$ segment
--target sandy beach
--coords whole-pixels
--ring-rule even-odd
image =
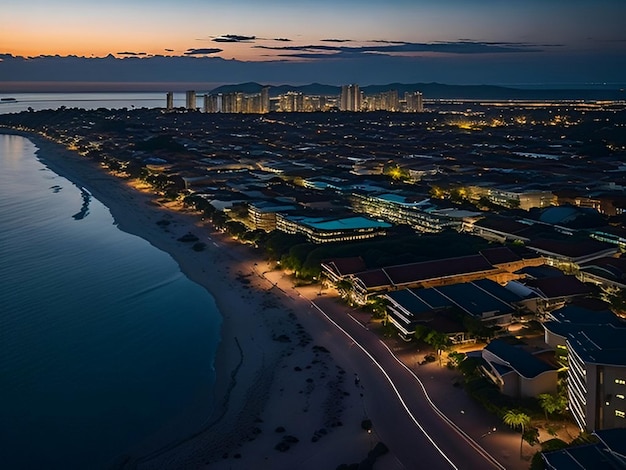
[[[331,356],[324,340],[326,325],[319,320],[302,322],[303,312],[310,316],[311,303],[292,288],[290,281],[265,260],[254,248],[234,242],[205,223],[198,214],[184,210],[175,203],[160,203],[156,196],[108,173],[95,163],[37,135],[22,134],[37,144],[39,157],[50,169],[89,191],[108,207],[119,229],[138,236],[171,255],[188,278],[205,287],[213,296],[223,317],[221,340],[215,362],[216,378],[213,414],[206,417],[205,425],[187,438],[156,449],[148,442],[142,443],[117,460],[116,467],[145,469],[180,468],[242,469],[253,468],[289,469],[333,469],[341,465],[361,462],[377,441],[376,435],[366,434],[360,424],[367,417],[362,392],[355,385],[354,372]],[[206,249],[199,253],[177,238],[191,232],[206,243]],[[400,468],[389,453],[378,461],[377,468]],[[167,225],[156,223],[167,220]]]

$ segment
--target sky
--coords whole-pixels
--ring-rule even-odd
[[[353,0],[176,0],[3,0],[0,34],[0,85],[40,81],[143,82],[218,82],[255,81],[273,83],[317,81],[332,84],[355,82],[369,84],[400,81],[460,84],[624,83],[626,75],[626,0],[389,0],[383,1]]]

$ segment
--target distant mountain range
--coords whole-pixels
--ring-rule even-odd
[[[360,87],[367,96],[390,90],[397,90],[401,98],[405,92],[421,91],[425,99],[465,99],[490,100],[626,100],[626,92],[622,89],[527,89],[486,85],[449,85],[437,83],[417,83],[411,84],[392,83],[384,85],[373,85]],[[342,87],[315,83],[298,86],[287,85],[269,86],[271,98],[291,91],[300,92],[306,95],[320,95],[324,96],[339,95]],[[221,93],[240,92],[251,94],[260,92],[264,85],[254,82],[220,86],[210,91],[210,93]]]

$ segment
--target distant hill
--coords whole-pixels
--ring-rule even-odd
[[[397,90],[401,97],[406,92],[421,91],[426,99],[441,99],[516,100],[528,99],[547,100],[626,100],[626,94],[625,90],[589,89],[527,89],[487,85],[451,85],[436,83],[418,83],[412,84],[393,83],[389,84],[365,86],[361,88],[366,95],[374,94],[390,90]],[[306,95],[340,95],[341,87],[337,86],[314,83],[300,86],[286,85],[270,86],[270,96],[275,97],[290,91],[300,92]],[[218,93],[241,92],[249,94],[261,92],[263,85],[253,82],[241,83],[243,84],[226,85],[213,89],[210,93]]]

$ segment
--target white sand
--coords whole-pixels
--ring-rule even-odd
[[[222,338],[216,360],[215,412],[207,420],[207,427],[184,442],[132,456],[128,468],[184,468],[239,469],[260,468],[283,469],[333,469],[343,463],[355,463],[365,458],[376,438],[359,428],[364,415],[362,399],[353,382],[354,373],[339,366],[328,352],[314,346],[324,343],[324,330],[308,321],[306,330],[300,323],[300,317],[308,312],[309,302],[292,291],[288,280],[274,273],[279,284],[276,288],[265,277],[271,268],[254,249],[236,243],[204,224],[198,215],[158,203],[152,194],[139,191],[123,180],[112,176],[92,162],[38,136],[27,135],[41,150],[38,154],[51,169],[88,190],[109,208],[121,230],[140,236],[175,259],[186,276],[206,288],[214,297],[223,317]],[[194,252],[190,245],[176,240],[189,231],[208,244],[203,252]],[[275,450],[276,445],[286,440],[285,436],[293,436],[299,440],[284,451]],[[391,456],[381,458],[375,468],[397,468]],[[155,222],[166,219],[171,222],[166,228]],[[285,432],[276,432],[282,426]]]

